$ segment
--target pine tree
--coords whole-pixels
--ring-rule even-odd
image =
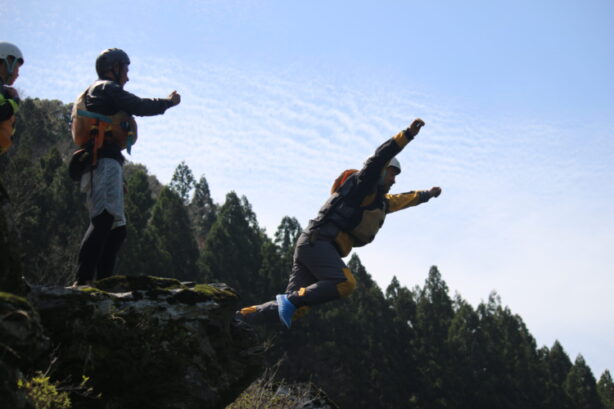
[[[125,175],[127,182],[127,193],[125,197],[125,209],[127,221],[127,237],[118,258],[116,273],[124,275],[161,275],[173,269],[169,252],[163,249],[158,250],[160,245],[159,240],[152,236],[152,232],[147,228],[155,201],[150,185],[149,175],[145,166],[129,164],[125,168]]]
[[[284,216],[281,221],[274,236],[274,241],[277,246],[279,246],[282,253],[293,252],[297,241],[302,231],[301,225],[295,217]]]
[[[570,399],[574,409],[602,409],[601,401],[597,392],[596,381],[590,369],[586,364],[583,356],[579,354],[569,372],[564,384],[565,391]]]
[[[160,243],[158,249],[165,251],[170,257],[171,266],[162,264],[160,270],[149,274],[172,277],[182,280],[195,281],[202,279],[197,267],[198,251],[189,220],[187,209],[178,195],[169,188],[164,187],[153,208],[151,222],[148,227],[150,240]]]
[[[189,202],[189,198],[190,194],[194,187],[195,179],[191,170],[183,160],[176,168],[172,177],[169,185],[170,189],[174,191],[181,199],[186,206]]]
[[[549,352],[546,348],[546,354],[544,358],[544,363],[546,375],[545,386],[545,398],[544,407],[556,409],[571,409],[571,403],[564,389],[565,381],[573,365],[561,344],[556,340]]]
[[[450,364],[449,368],[451,380],[449,393],[450,397],[451,407],[463,407],[475,409],[486,409],[492,407],[492,403],[489,399],[489,391],[484,387],[488,376],[486,359],[484,355],[485,343],[481,332],[479,316],[472,306],[458,295],[455,300],[455,313],[448,331],[447,345],[450,355]]]
[[[414,294],[410,290],[405,287],[401,286],[396,276],[394,276],[386,290],[386,298],[395,312],[395,316],[399,321],[398,325],[403,324],[409,329],[413,329],[416,318],[416,303]]]
[[[605,370],[601,376],[599,381],[597,385],[597,390],[601,400],[604,409],[614,409],[614,383],[611,376],[609,371]]]
[[[207,281],[222,281],[236,289],[247,304],[262,300],[258,297],[264,290],[260,288],[263,280],[257,276],[262,261],[261,250],[263,239],[263,234],[258,225],[250,204],[244,196],[241,200],[233,191],[226,195],[226,201],[220,208],[215,222],[210,230],[200,262]]]
[[[502,307],[500,297],[495,293],[491,293],[487,303],[481,303],[477,309],[483,334],[485,369],[486,373],[482,383],[485,395],[493,407],[508,408],[539,407],[545,401],[542,364],[537,352],[535,341],[519,316],[511,313],[508,307]]]
[[[125,209],[128,223],[134,226],[136,231],[140,233],[143,232],[148,223],[151,216],[151,211],[155,202],[152,191],[149,184],[149,177],[145,166],[127,165],[125,173],[127,184],[127,193],[125,196]]]
[[[195,226],[195,230],[198,244],[201,249],[203,248],[207,236],[216,218],[217,210],[217,206],[212,199],[207,181],[204,175],[202,175],[197,183],[196,182],[194,193],[190,206],[190,214]]]

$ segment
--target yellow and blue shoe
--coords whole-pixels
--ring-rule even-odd
[[[276,296],[276,300],[278,305],[278,312],[280,319],[285,326],[290,329],[292,323],[292,319],[293,315],[297,308],[288,298],[286,294],[280,294]]]

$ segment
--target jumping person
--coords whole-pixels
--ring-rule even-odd
[[[82,242],[79,253],[76,285],[86,284],[95,279],[101,279],[112,275],[117,254],[126,236],[124,207],[123,164],[125,159],[121,152],[124,148],[130,152],[131,147],[136,141],[136,124],[132,115],[143,116],[150,116],[162,114],[169,108],[178,105],[181,99],[175,90],[166,98],[147,99],[138,97],[124,90],[124,86],[128,81],[129,57],[122,49],[112,48],[104,51],[97,57],[95,66],[99,78],[81,94],[73,109],[73,139],[88,155],[89,166],[81,177],[82,190],[87,192],[89,214],[91,222]]]
[[[395,194],[387,194],[401,170],[400,164],[395,157],[418,133],[424,122],[417,118],[408,128],[382,144],[366,162],[361,170],[346,170],[336,180],[329,198],[315,219],[311,220],[299,237],[294,254],[292,271],[285,293],[276,296],[276,300],[245,308],[237,312],[238,318],[251,323],[280,320],[289,329],[293,320],[304,314],[308,307],[348,296],[356,286],[355,278],[341,258],[349,254],[352,248],[366,245],[372,241],[382,225],[387,214],[426,202],[431,198],[441,195],[441,188],[435,186],[429,190]]]

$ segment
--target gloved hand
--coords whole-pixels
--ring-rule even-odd
[[[421,128],[421,127],[425,125],[425,123],[422,119],[418,118],[412,122],[412,123],[409,128],[408,128],[404,131],[405,133],[406,138],[410,141],[418,134]]]
[[[177,93],[177,91],[174,91],[169,94],[168,98],[171,102],[173,107],[177,105],[181,102],[181,98],[180,94]]]
[[[430,196],[433,197],[437,197],[441,194],[442,190],[440,187],[432,187],[429,191]]]

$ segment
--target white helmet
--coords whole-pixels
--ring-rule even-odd
[[[0,60],[4,60],[6,64],[9,75],[12,74],[16,63],[23,64],[24,60],[23,55],[18,47],[11,43],[7,42],[0,42]],[[8,57],[13,57],[13,61],[9,62]]]
[[[390,161],[388,165],[388,167],[393,167],[397,169],[399,174],[400,172],[401,174],[401,166],[399,161],[394,156]]]

